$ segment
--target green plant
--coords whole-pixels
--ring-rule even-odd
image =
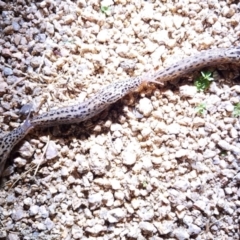
[[[101,6],[101,12],[107,15],[109,15],[110,14],[110,10],[108,6]]]
[[[240,115],[240,102],[234,105],[233,116],[235,117],[239,117]]]
[[[206,104],[204,103],[200,103],[195,109],[197,112],[198,113],[202,115],[206,110]]]
[[[201,76],[200,76],[194,81],[194,85],[196,86],[198,91],[204,91],[209,88],[209,87],[211,83],[211,81],[213,81],[214,80],[212,76],[212,72],[208,71],[205,72],[201,71]]]

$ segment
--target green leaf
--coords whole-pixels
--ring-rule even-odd
[[[200,76],[194,81],[194,85],[195,85],[198,91],[204,91],[209,88],[209,87],[211,83],[211,81],[213,81],[214,80],[212,76],[212,72],[207,71],[205,72],[201,72],[201,76]]]
[[[240,102],[234,105],[233,116],[235,117],[239,117],[240,115]]]

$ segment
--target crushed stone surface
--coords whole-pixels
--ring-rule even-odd
[[[239,117],[234,116],[234,106],[240,102],[239,71],[235,65],[210,67],[215,80],[206,92],[197,92],[193,81],[201,72],[192,73],[186,77],[172,81],[164,86],[152,85],[142,91],[127,96],[96,117],[84,123],[34,130],[15,148],[8,160],[8,175],[3,178],[0,190],[0,239],[42,239],[46,240],[61,239],[179,239],[239,239],[240,207],[240,126]],[[240,3],[233,0],[208,0],[204,1],[190,0],[168,1],[90,0],[66,1],[54,0],[32,1],[18,0],[14,1],[0,1],[0,125],[1,135],[12,130],[23,122],[29,109],[36,115],[52,109],[82,101],[92,96],[102,87],[114,82],[163,68],[185,57],[206,49],[229,47],[239,44],[240,28]],[[204,106],[200,113],[199,105]]]

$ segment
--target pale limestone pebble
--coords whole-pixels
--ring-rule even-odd
[[[157,232],[157,230],[155,226],[151,223],[146,221],[143,221],[139,223],[139,228],[145,233],[149,234],[153,234]]]
[[[105,192],[103,195],[102,202],[103,200],[104,205],[108,207],[113,206],[114,202],[114,195],[110,192]]]
[[[48,34],[53,35],[54,33],[54,28],[53,24],[49,23],[51,22],[46,22],[46,25],[45,25],[47,33],[50,33]]]
[[[156,222],[155,220],[154,225],[155,226],[161,235],[165,235],[171,233],[173,231],[174,227],[174,222],[170,220],[164,220],[160,222]]]
[[[152,221],[152,220],[154,217],[154,210],[152,208],[145,206],[144,207],[140,207],[137,211],[136,213],[138,214],[139,218],[143,221]]]
[[[171,235],[177,239],[178,240],[185,240],[190,238],[190,236],[186,229],[185,228],[181,228],[179,227],[180,228],[175,228],[172,233]]]
[[[13,70],[12,69],[8,67],[4,67],[3,70],[4,75],[7,76],[13,75]]]
[[[58,155],[58,151],[56,143],[53,141],[49,141],[48,145],[47,146],[46,153],[45,155],[47,160],[50,160],[56,158]]]
[[[26,166],[27,162],[27,160],[26,159],[21,157],[18,157],[14,159],[14,163],[15,163],[17,167],[22,167]]]
[[[121,155],[123,159],[123,164],[128,165],[126,166],[134,165],[136,162],[141,151],[140,146],[137,142],[131,142],[131,143],[127,145],[127,147],[123,150]]]
[[[85,230],[87,232],[92,236],[97,236],[103,232],[106,232],[107,230],[107,226],[105,226],[98,224],[96,224],[91,227],[86,227]]]
[[[203,158],[206,159],[215,157],[218,153],[215,151],[209,150],[211,149],[208,149],[204,150],[203,154]]]
[[[194,86],[184,85],[179,88],[180,94],[181,97],[192,98],[194,98],[196,96],[197,92],[197,88]]]
[[[115,223],[119,222],[124,218],[126,217],[126,210],[122,208],[116,208],[112,209],[108,211],[107,210],[107,215],[105,219],[109,221],[111,223]]]
[[[139,105],[138,108],[141,113],[146,117],[150,116],[150,115],[153,110],[153,106],[151,100],[147,98],[143,98],[139,101]]]
[[[38,214],[39,212],[39,206],[36,205],[32,205],[29,210],[29,214],[30,216],[34,216]]]
[[[32,199],[33,198],[28,197],[24,199],[23,202],[26,208],[27,205],[27,207],[31,206],[33,202]]]
[[[27,141],[24,141],[24,142],[21,146],[18,151],[21,157],[23,158],[27,158],[27,159],[32,157],[34,153],[34,149],[31,144]]]
[[[108,42],[112,39],[113,33],[114,32],[110,29],[103,29],[98,33],[97,37],[97,41],[101,43]]]
[[[185,157],[188,155],[188,151],[190,150],[184,149],[180,149],[176,151],[175,156],[176,158],[180,158]]]
[[[101,206],[103,199],[103,197],[101,193],[94,193],[96,194],[92,194],[88,196],[88,201],[90,205],[90,209],[95,209],[99,207],[100,206]]]
[[[96,178],[98,179],[94,179],[94,183],[98,185],[105,187],[103,188],[107,188],[111,187],[111,181],[108,180],[110,179],[102,178]]]
[[[199,117],[195,117],[193,120],[193,123],[192,123],[194,127],[198,127],[205,126],[205,120],[203,118]]]
[[[159,160],[157,159],[155,162],[155,158],[147,155],[146,155],[142,157],[141,160],[142,164],[141,165],[141,169],[143,169],[149,172],[149,171],[153,169],[153,164],[159,164]]]
[[[173,135],[179,134],[181,130],[181,126],[177,123],[173,123],[167,126],[167,130],[168,134],[175,134]]]

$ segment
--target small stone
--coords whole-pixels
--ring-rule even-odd
[[[49,213],[44,205],[43,205],[39,207],[39,212],[38,210],[39,215],[43,218],[48,218],[49,217]]]
[[[64,165],[61,169],[61,176],[66,177],[69,175],[69,168],[65,167]]]
[[[42,230],[42,231],[46,230],[46,226],[42,223],[37,223],[37,228],[38,230]]]
[[[14,31],[13,26],[11,25],[9,26],[8,26],[3,29],[3,33],[7,35],[9,35],[13,33]]]
[[[14,209],[13,212],[11,216],[14,221],[18,221],[23,218],[26,217],[26,213],[24,212],[22,208],[16,208],[18,209]]]
[[[157,230],[153,224],[149,222],[147,222],[143,221],[145,222],[140,222],[139,224],[139,228],[144,232],[151,234],[156,232]]]
[[[110,40],[112,36],[112,34],[109,29],[103,29],[98,33],[97,37],[97,41],[101,43],[102,43],[106,42]]]
[[[56,158],[58,156],[58,152],[57,147],[54,141],[49,141],[49,143],[47,147],[46,154],[46,159],[49,160]]]
[[[35,205],[32,205],[29,210],[29,214],[30,216],[34,216],[34,215],[38,214],[39,210],[39,206]]]
[[[23,201],[25,206],[29,206],[32,205],[32,198],[28,197],[29,198],[25,198],[24,201]]]
[[[42,62],[42,57],[36,56],[38,57],[33,57],[31,60],[31,66],[34,68],[36,68],[40,66]]]
[[[167,126],[168,132],[168,134],[179,134],[180,133],[180,129],[181,129],[180,125],[176,123],[172,123],[174,124],[169,124],[171,125]]]
[[[19,31],[20,27],[21,26],[17,23],[19,22],[14,21],[13,20],[12,25],[14,31]]]
[[[181,240],[185,240],[190,238],[190,236],[186,230],[182,228],[178,228],[173,231],[173,236],[177,238],[175,239]]]
[[[204,159],[213,158],[215,156],[216,156],[217,153],[214,151],[207,149],[203,152],[203,155]]]
[[[6,199],[6,203],[11,204],[15,202],[16,200],[16,198],[15,198],[14,194],[9,194]]]
[[[107,220],[111,223],[115,223],[120,221],[124,218],[126,217],[126,213],[125,210],[124,210],[121,208],[116,208],[114,209],[113,209],[107,212]]]
[[[91,207],[90,209],[94,209],[100,206],[102,202],[102,194],[98,193],[94,194],[89,195],[88,200],[89,203]]]
[[[46,31],[51,35],[55,34],[54,33],[54,27],[51,23],[47,22],[46,25]]]
[[[46,227],[48,231],[52,230],[55,226],[54,222],[52,221],[48,218],[44,221],[44,224]]]
[[[100,234],[102,232],[106,231],[107,229],[107,227],[105,226],[99,225],[101,224],[97,224],[92,227],[87,227],[85,230],[85,231],[90,233],[94,236],[96,236]]]
[[[153,106],[151,100],[147,98],[142,98],[139,102],[139,111],[146,117],[150,116],[150,115],[153,110]]]
[[[184,149],[180,149],[179,151],[178,149],[175,155],[176,158],[179,158],[187,156],[187,151],[189,150]]]
[[[194,86],[184,85],[179,88],[180,94],[183,97],[190,98],[194,98],[196,96],[197,92],[197,88]]]
[[[189,224],[188,227],[188,234],[191,235],[196,235],[200,234],[201,230],[202,232],[201,228],[194,224]]]
[[[67,25],[72,23],[75,19],[73,15],[68,15],[64,17],[64,23],[67,24]]]
[[[11,57],[11,55],[12,55],[10,50],[8,48],[4,48],[3,50],[2,48],[2,56],[5,57]]]
[[[224,140],[220,140],[218,143],[218,146],[224,150],[230,151],[232,148],[230,144]]]
[[[205,212],[206,207],[207,205],[205,201],[201,200],[196,200],[198,201],[194,202],[194,206],[201,210],[201,211]]]
[[[3,72],[5,76],[13,75],[13,70],[11,68],[5,67],[4,66]]]
[[[21,146],[18,151],[20,155],[23,159],[26,158],[28,159],[32,157],[34,153],[35,150],[34,149],[28,141],[24,141],[24,142]]]
[[[115,179],[112,179],[111,182],[112,189],[117,190],[121,189],[122,188],[120,183],[121,182]]]
[[[199,117],[195,117],[193,120],[193,126],[196,127],[200,127],[205,125],[205,120]]]

